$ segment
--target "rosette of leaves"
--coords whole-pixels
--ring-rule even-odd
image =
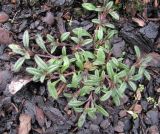
[[[13,52],[21,56],[14,65],[13,70],[16,72],[18,72],[25,61],[25,60],[30,59],[29,48],[29,35],[28,31],[25,31],[23,35],[23,47],[19,45],[15,44],[10,44],[9,46],[10,50],[11,48]]]
[[[124,96],[126,88],[127,89],[135,91],[137,89],[136,84],[144,75],[147,79],[151,79],[149,73],[146,69],[147,64],[150,60],[150,58],[142,58],[140,52],[139,48],[136,46],[134,47],[137,59],[135,63],[131,66],[126,65],[123,58],[118,58],[112,57],[111,50],[108,40],[108,36],[103,34],[104,35],[97,38],[102,42],[100,46],[95,38],[95,34],[91,35],[88,31],[82,28],[75,28],[70,32],[66,32],[61,35],[60,39],[56,39],[51,35],[47,34],[46,41],[40,36],[42,35],[37,35],[36,40],[37,45],[40,50],[44,55],[38,53],[32,52],[33,54],[31,57],[29,54],[29,37],[28,32],[25,32],[23,39],[24,48],[19,47],[16,45],[10,45],[11,50],[19,55],[24,59],[30,59],[35,61],[35,65],[32,67],[27,67],[26,70],[33,78],[34,81],[39,81],[43,83],[47,79],[47,87],[50,95],[56,100],[61,95],[67,98],[69,108],[76,112],[81,113],[78,122],[78,127],[82,127],[85,121],[87,116],[94,118],[96,117],[96,113],[98,112],[105,116],[109,116],[108,112],[101,104],[101,102],[106,101],[111,98],[116,105],[120,105],[120,99]],[[95,12],[96,10],[100,16],[107,11],[113,12],[112,6],[113,6],[112,2],[107,2],[102,6],[105,6],[102,11],[101,7],[96,7],[90,3],[83,5],[85,8],[90,10],[94,8]],[[103,23],[100,23],[95,31],[100,29],[98,28],[103,25],[103,33],[107,33],[105,32]],[[57,47],[59,47],[61,51],[57,57]],[[86,47],[91,46],[90,49],[86,49]],[[67,49],[71,50],[68,53]],[[99,31],[98,35],[102,33]]]
[[[97,7],[91,3],[83,3],[82,5],[86,10],[98,12],[98,18],[96,19],[92,19],[92,22],[96,24],[97,26],[95,32],[95,37],[96,37],[95,39],[101,40],[105,38],[108,38],[109,39],[113,37],[117,32],[115,29],[115,26],[109,22],[107,18],[109,14],[113,19],[118,20],[119,20],[119,16],[117,12],[114,10],[114,6],[112,5],[114,5],[113,1],[109,1],[105,0],[102,6],[97,6]]]

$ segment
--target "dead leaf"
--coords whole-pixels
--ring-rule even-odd
[[[148,64],[148,66],[153,67],[159,68],[160,66],[160,54],[153,52],[152,52],[147,55],[145,56],[149,56],[153,58],[151,60]]]
[[[26,79],[12,80],[8,87],[9,88],[9,92],[12,94],[14,94],[20,90],[21,90],[21,88],[25,86],[25,85],[31,81],[31,79],[26,78]]]
[[[42,128],[45,122],[45,118],[44,113],[42,109],[36,106],[36,120],[37,120],[39,125],[40,125]]]
[[[145,26],[145,22],[141,19],[133,17],[132,20],[140,26],[142,27]]]
[[[150,2],[150,0],[143,0],[144,4],[146,4]]]
[[[142,106],[138,104],[137,103],[134,107],[133,111],[135,112],[133,113],[139,113],[137,114],[141,113],[142,109]]]
[[[7,44],[7,45],[11,43],[13,43],[13,39],[11,34],[12,33],[7,30],[3,28],[0,28],[0,44]]]
[[[154,7],[158,7],[159,3],[158,4],[158,0],[154,0]]]
[[[18,130],[18,134],[29,134],[29,132],[31,129],[31,116],[30,116],[26,114],[21,114],[19,118],[20,121],[20,125]]]
[[[0,12],[0,23],[2,23],[7,22],[9,18],[8,14],[7,14],[4,12]]]
[[[141,100],[141,91],[137,90],[136,93],[135,100]]]

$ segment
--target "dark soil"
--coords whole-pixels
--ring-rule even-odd
[[[23,88],[14,95],[11,95],[7,90],[7,86],[12,80],[20,77],[23,78],[25,74],[21,73],[14,73],[11,71],[16,59],[10,56],[10,50],[6,47],[10,43],[16,43],[22,46],[22,35],[25,30],[29,30],[31,40],[34,39],[36,34],[39,33],[43,35],[50,34],[54,35],[55,37],[59,37],[61,33],[68,31],[76,27],[83,27],[92,31],[94,25],[89,21],[96,16],[94,13],[85,13],[81,7],[81,1],[77,0],[48,0],[48,2],[41,2],[41,1],[33,6],[31,2],[23,2],[23,0],[4,0],[0,6],[1,11],[0,16],[0,134],[17,134],[19,130],[18,129],[20,125],[20,116],[24,114],[31,116],[31,129],[30,134],[70,134],[74,133],[79,134],[113,134],[118,133],[122,134],[126,133],[141,134],[159,134],[160,130],[160,54],[160,21],[148,21],[144,27],[140,27],[128,19],[121,17],[122,21],[118,22],[117,28],[120,30],[120,37],[115,37],[112,42],[113,48],[113,55],[118,58],[125,50],[126,54],[126,64],[131,64],[136,59],[133,50],[133,45],[137,45],[141,48],[143,55],[152,55],[154,58],[149,65],[149,69],[152,77],[150,81],[142,80],[144,81],[137,82],[137,86],[140,83],[144,85],[144,90],[141,94],[140,99],[136,100],[135,96],[140,94],[127,91],[126,96],[121,100],[121,104],[119,107],[113,106],[111,102],[106,102],[103,104],[109,113],[111,115],[107,118],[98,114],[96,119],[92,119],[88,118],[84,125],[81,129],[77,128],[77,122],[79,115],[67,108],[67,100],[62,95],[56,102],[49,96],[45,84],[36,83],[30,82]],[[137,112],[138,116],[135,120],[127,111],[133,111]],[[70,26],[68,20],[72,17],[72,26]],[[154,102],[146,99],[150,97],[154,98]],[[153,16],[158,18],[159,16]]]

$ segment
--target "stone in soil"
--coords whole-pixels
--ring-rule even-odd
[[[158,126],[154,125],[155,126],[151,126],[148,130],[149,134],[159,134]]]
[[[2,23],[7,22],[9,18],[8,14],[7,14],[4,12],[0,12],[0,23]]]
[[[118,124],[114,127],[114,131],[119,133],[124,132],[124,126],[125,126],[123,122],[122,121],[118,121]]]
[[[54,22],[54,17],[52,13],[51,12],[47,12],[45,17],[43,18],[43,22],[44,22],[49,25],[52,25]]]
[[[126,23],[122,29],[121,28],[120,34],[123,38],[129,45],[133,46],[137,45],[138,46],[143,50],[146,52],[149,52],[153,50],[154,46],[153,47],[156,37],[157,39],[158,34],[159,26],[160,25],[152,22],[149,22],[146,26],[142,28],[136,27],[132,24],[130,23]]]
[[[12,33],[7,30],[3,28],[0,28],[0,44],[7,44],[7,45],[11,43],[13,43],[13,39],[11,34]]]
[[[148,53],[150,54],[146,55],[152,57],[151,61],[148,63],[148,66],[153,67],[160,67],[160,54],[153,52],[152,53]]]
[[[119,116],[122,118],[126,116],[127,116],[127,111],[126,110],[122,110],[119,112]]]
[[[102,121],[100,125],[101,128],[104,129],[108,128],[110,124],[110,121],[107,119],[106,119]]]
[[[12,76],[11,72],[7,71],[0,71],[0,93],[4,91],[9,81],[11,80]]]
[[[43,110],[45,114],[48,118],[49,119],[53,121],[53,122],[57,124],[61,124],[61,125],[65,123],[66,121],[66,120],[59,109],[51,107],[44,107]]]
[[[159,112],[155,110],[151,110],[147,112],[146,115],[145,121],[147,125],[148,124],[157,125],[159,122]]]
[[[112,52],[115,57],[121,57],[123,52],[125,48],[125,44],[124,40],[121,39],[123,38],[117,37],[119,38],[115,38],[112,42],[112,47],[113,45],[112,50]]]
[[[98,132],[101,131],[98,129],[100,129],[98,125],[92,124],[90,126],[90,130]]]

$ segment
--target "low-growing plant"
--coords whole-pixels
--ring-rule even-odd
[[[86,119],[87,115],[92,118],[96,117],[96,113],[98,112],[105,116],[109,116],[108,112],[101,104],[101,102],[106,101],[111,98],[116,105],[120,105],[120,99],[124,96],[126,88],[134,91],[137,89],[136,82],[144,76],[148,79],[150,79],[149,73],[146,69],[146,65],[150,60],[150,58],[142,58],[140,52],[139,48],[136,46],[134,47],[137,59],[133,65],[129,66],[124,63],[124,58],[116,58],[112,56],[111,49],[109,41],[114,34],[110,34],[111,29],[106,29],[104,25],[101,22],[97,24],[98,28],[96,28],[93,35],[83,28],[75,28],[70,32],[66,32],[61,35],[60,39],[56,39],[51,35],[47,35],[45,40],[39,35],[37,35],[36,42],[39,48],[31,53],[29,47],[29,36],[27,30],[23,36],[23,40],[24,48],[20,48],[18,45],[14,44],[9,45],[13,52],[17,53],[24,59],[30,59],[35,61],[35,65],[31,67],[26,66],[26,71],[32,76],[34,81],[38,81],[42,82],[47,81],[47,87],[50,95],[56,100],[59,96],[63,95],[67,99],[68,103],[67,107],[72,109],[76,112],[81,113],[78,122],[78,126],[82,127]],[[110,13],[112,17],[118,19],[117,15],[113,9],[111,8],[113,4],[112,2],[104,3],[105,7],[96,7],[90,3],[84,3],[83,5],[86,9],[91,10],[98,11],[98,16],[104,14],[107,18],[107,13]],[[22,62],[16,62],[15,65],[19,69],[15,69],[15,72],[19,70],[25,60]],[[98,29],[98,35],[94,36],[97,31]],[[101,26],[103,30],[101,32],[100,28]],[[104,34],[101,36],[99,34]]]

